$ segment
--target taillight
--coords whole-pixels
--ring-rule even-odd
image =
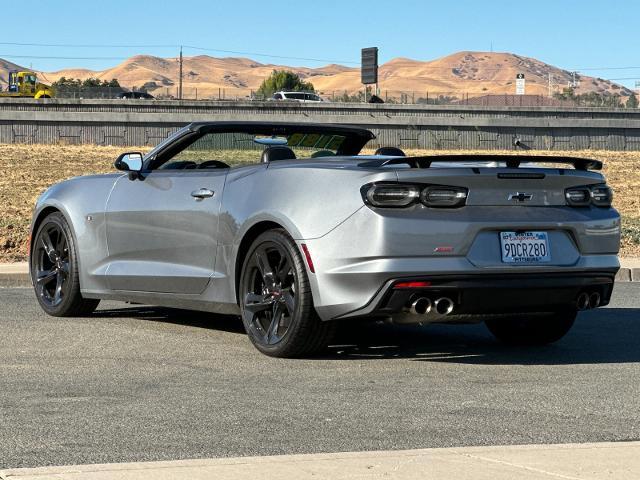
[[[589,189],[585,187],[578,188],[569,189],[565,191],[565,195],[567,202],[570,206],[589,206],[591,202],[591,193]]]
[[[368,186],[364,192],[364,198],[367,203],[376,207],[406,207],[416,202],[420,195],[420,190],[415,185],[391,184],[374,184]]]
[[[467,189],[460,187],[452,187],[430,186],[421,191],[421,201],[425,206],[437,208],[453,208],[462,206],[466,203],[467,195]]]
[[[565,196],[568,205],[575,207],[587,207],[591,205],[599,207],[607,208],[611,206],[613,198],[613,190],[605,184],[596,185],[570,188],[565,191]]]
[[[428,207],[437,208],[455,208],[465,205],[468,193],[467,188],[448,186],[387,183],[379,183],[377,184],[369,184],[362,187],[362,195],[366,204],[376,207],[399,208],[408,207],[419,202]]]
[[[611,188],[606,185],[602,184],[591,187],[591,198],[594,205],[600,207],[610,207],[612,203],[613,197],[613,192]]]

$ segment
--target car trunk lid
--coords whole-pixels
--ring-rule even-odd
[[[442,165],[424,169],[396,169],[397,179],[401,182],[466,187],[469,191],[466,205],[473,206],[561,206],[566,205],[565,190],[572,187],[603,183],[604,179],[599,173],[586,171],[548,168],[518,168],[450,166]]]

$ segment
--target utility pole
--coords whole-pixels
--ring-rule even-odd
[[[548,95],[551,99],[552,95],[552,74],[550,71],[548,74]]]
[[[571,72],[572,78],[572,80],[570,86],[572,89],[576,89],[578,87],[578,83],[577,78],[578,72],[575,71]]]
[[[182,100],[183,96],[183,55],[182,46],[180,46],[179,65],[179,85],[178,94],[179,100]]]

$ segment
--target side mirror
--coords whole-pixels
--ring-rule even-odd
[[[138,172],[142,170],[143,161],[143,157],[142,153],[136,152],[128,152],[120,155],[115,161],[114,165],[117,170],[126,171],[134,171]]]
[[[129,172],[129,177],[132,181],[140,177],[140,173],[142,169],[143,165],[143,157],[142,153],[138,152],[128,152],[120,155],[116,160],[114,164],[116,169],[122,171]]]

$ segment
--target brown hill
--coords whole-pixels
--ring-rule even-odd
[[[380,90],[394,97],[401,92],[418,96],[432,95],[471,96],[515,93],[515,78],[517,73],[524,73],[527,83],[527,94],[548,94],[550,81],[552,90],[559,91],[573,81],[572,73],[537,60],[509,53],[479,52],[461,52],[430,61],[420,61],[404,58],[393,59],[380,67]],[[183,89],[186,97],[192,98],[196,89],[200,98],[216,97],[223,92],[227,98],[234,96],[246,96],[257,89],[262,81],[275,69],[292,70],[310,82],[326,96],[347,92],[351,94],[362,89],[359,69],[337,65],[328,65],[320,68],[294,67],[261,63],[245,58],[218,58],[201,55],[184,58],[183,73]],[[43,78],[53,82],[61,77],[84,79],[92,76],[108,80],[115,78],[126,88],[145,87],[157,95],[175,95],[178,81],[178,62],[176,58],[162,58],[138,54],[113,68],[102,71],[93,71],[85,69],[67,69],[55,72],[43,72]],[[610,81],[577,75],[577,93],[589,92],[630,94],[631,90]],[[6,82],[6,71],[17,66],[0,60],[0,81]]]
[[[0,58],[0,85],[5,86],[8,82],[8,71],[15,70],[23,68],[15,64],[4,59]]]

